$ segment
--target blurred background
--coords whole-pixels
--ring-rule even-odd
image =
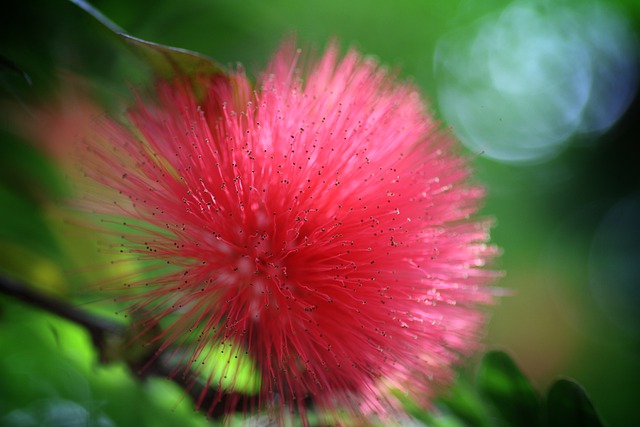
[[[640,378],[640,156],[639,50],[640,4],[637,0],[512,1],[498,0],[403,0],[391,2],[356,0],[244,0],[140,0],[135,2],[96,0],[91,4],[135,37],[201,52],[224,64],[243,63],[249,74],[256,76],[285,36],[295,35],[300,45],[321,49],[334,38],[345,48],[355,47],[418,85],[435,113],[460,140],[488,194],[482,214],[496,219],[492,241],[504,250],[497,267],[507,273],[499,284],[513,293],[494,308],[485,347],[506,349],[542,394],[557,377],[572,377],[585,387],[600,415],[611,427],[640,425],[638,405]],[[43,151],[28,140],[73,137],[87,124],[71,110],[87,111],[78,87],[85,85],[108,103],[110,93],[126,93],[129,84],[143,81],[142,65],[116,44],[111,34],[71,3],[61,0],[28,0],[3,11],[0,24],[0,274],[20,279],[42,291],[76,302],[91,302],[80,285],[91,278],[94,250],[86,238],[65,232],[63,216],[54,203],[67,191],[49,157],[65,155]],[[90,341],[84,330],[0,295],[0,425],[70,425],[63,420],[79,420],[77,425],[206,425],[205,420],[181,400],[178,388],[159,380],[141,384],[121,366],[98,367]],[[54,104],[67,112],[65,126],[46,122],[55,112]],[[78,83],[73,91],[60,90],[70,79]],[[39,119],[45,126],[31,127],[25,117]]]

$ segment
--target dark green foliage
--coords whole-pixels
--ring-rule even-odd
[[[578,426],[589,427],[604,427],[596,412],[593,405],[582,387],[578,384],[570,380],[565,379],[561,379],[554,384],[549,391],[546,405],[547,409],[548,427]]]
[[[552,385],[546,399],[542,399],[508,354],[501,351],[491,351],[485,354],[478,368],[475,384],[471,383],[462,375],[445,396],[439,399],[436,412],[428,413],[409,402],[407,406],[412,416],[422,421],[428,420],[427,425],[441,426],[492,427],[604,427],[592,404],[581,386],[569,380],[561,379]]]
[[[537,427],[540,423],[540,399],[527,379],[518,368],[515,363],[506,353],[499,351],[491,351],[486,354],[480,366],[477,377],[477,388],[482,397],[495,408],[497,413],[504,424],[510,426]]]

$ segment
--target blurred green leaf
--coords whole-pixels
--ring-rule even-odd
[[[398,389],[391,389],[391,393],[402,405],[405,411],[411,416],[415,419],[427,425],[437,425],[435,422],[436,418],[428,411],[421,407],[412,399],[408,395],[402,391]]]
[[[28,283],[55,293],[64,293],[65,283],[60,266],[61,258],[60,249],[56,238],[44,219],[44,214],[50,201],[60,197],[64,192],[61,180],[45,157],[33,147],[10,133],[0,129],[0,154],[4,167],[0,169],[0,222],[5,225],[0,228],[0,272],[20,279]]]
[[[67,296],[69,293],[69,284],[61,267],[59,262],[34,250],[30,246],[20,243],[3,241],[5,240],[0,238],[0,274],[5,274],[24,283],[30,288],[36,289],[46,295]]]
[[[4,167],[0,169],[0,183],[5,184],[21,198],[28,199],[33,202],[48,201],[62,196],[67,190],[59,173],[46,155],[36,147],[28,143],[22,138],[17,136],[0,125],[0,155]],[[11,205],[2,205],[7,207]]]
[[[479,369],[477,379],[477,388],[481,395],[494,406],[498,415],[505,425],[523,427],[529,426],[534,427],[540,425],[540,400],[537,394],[527,379],[508,355],[501,351],[492,351],[485,354]]]
[[[455,384],[453,384],[447,395],[439,399],[450,411],[453,414],[461,420],[467,425],[477,427],[487,427],[492,425],[490,421],[490,412],[472,385],[463,378],[459,378]]]
[[[2,207],[0,211],[0,220],[5,226],[0,229],[0,241],[8,241],[16,243],[22,243],[49,255],[55,254],[56,245],[55,240],[43,220],[38,210],[38,206],[31,201],[25,198],[23,193],[15,191],[15,187],[11,187],[4,184],[0,179],[0,203]]]
[[[562,379],[555,382],[549,391],[546,406],[549,427],[565,427],[569,426],[592,427],[602,427],[603,425],[597,414],[593,405],[586,394],[583,388],[578,384],[570,380]]]
[[[162,77],[167,78],[177,75],[196,76],[223,73],[223,68],[212,59],[198,53],[184,49],[172,47],[155,43],[131,36],[87,2],[83,0],[69,0],[93,17],[132,48],[138,54],[144,58],[153,71]]]

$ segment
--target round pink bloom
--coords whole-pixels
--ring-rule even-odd
[[[454,141],[427,112],[415,87],[398,83],[373,61],[350,52],[342,60],[333,46],[321,58],[299,71],[296,51],[283,48],[254,88],[241,70],[204,79],[202,91],[181,80],[157,83],[153,96],[139,98],[127,114],[127,127],[113,120],[102,121],[94,137],[88,139],[81,159],[87,175],[102,185],[87,196],[93,208],[122,240],[123,251],[151,264],[141,273],[128,279],[121,291],[142,325],[163,325],[156,337],[161,355],[188,365],[208,366],[212,373],[203,372],[211,387],[225,389],[220,372],[233,382],[239,368],[229,368],[231,360],[246,355],[261,380],[250,409],[261,407],[281,415],[293,409],[304,415],[308,401],[321,410],[345,410],[356,415],[368,414],[391,415],[399,408],[389,391],[396,388],[425,405],[438,387],[451,380],[453,363],[477,348],[485,317],[482,306],[493,302],[492,290],[486,286],[497,274],[483,267],[498,251],[487,243],[489,222],[470,219],[483,196],[483,190],[467,182],[469,172],[465,160],[453,153]]]

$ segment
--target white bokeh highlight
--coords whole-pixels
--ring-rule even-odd
[[[471,150],[500,161],[515,162],[537,161],[553,157],[576,134],[602,133],[615,123],[624,112],[633,98],[637,83],[637,43],[629,24],[621,13],[602,3],[593,1],[573,3],[518,1],[510,5],[500,13],[485,17],[470,27],[448,35],[439,41],[434,58],[438,87],[438,102],[445,121],[452,125],[457,135]]]

